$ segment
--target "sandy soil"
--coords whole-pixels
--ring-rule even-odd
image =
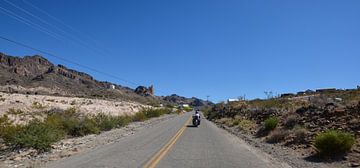
[[[143,108],[150,107],[135,102],[117,101],[85,98],[71,97],[50,96],[44,95],[34,95],[16,94],[12,94],[0,92],[0,115],[2,115],[20,109],[24,113],[34,113],[51,109],[56,108],[60,109],[77,108],[81,112],[87,114],[105,113],[105,114],[117,116],[120,115],[130,115],[135,113],[139,111]]]

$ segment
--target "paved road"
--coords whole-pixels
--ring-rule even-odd
[[[248,168],[283,167],[285,166],[273,160],[258,152],[254,152],[250,147],[235,137],[225,131],[218,128],[212,123],[204,119],[198,129],[187,124],[191,116],[191,112],[175,118],[159,123],[152,127],[141,130],[132,136],[126,137],[115,143],[99,147],[87,153],[84,153],[50,163],[47,167],[54,168],[81,168],[104,167],[160,167],[184,168],[189,167],[215,167],[233,167]]]

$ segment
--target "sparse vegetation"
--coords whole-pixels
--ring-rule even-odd
[[[15,135],[14,140],[15,141],[9,142],[9,143],[17,147],[28,148],[33,148],[38,150],[39,151],[47,151],[51,149],[51,145],[55,142],[63,138],[64,134],[64,132],[63,131],[50,126],[45,123],[38,120],[34,120],[29,123],[29,124],[25,126]]]
[[[183,107],[183,111],[184,110],[187,112],[189,112],[193,110],[193,108],[189,107]]]
[[[302,143],[304,142],[308,131],[304,128],[299,126],[297,128],[296,126],[292,132],[294,133],[294,137],[293,142],[296,143]]]
[[[294,114],[287,116],[284,123],[285,128],[290,129],[294,128],[294,127],[298,122],[298,116]]]
[[[110,130],[114,128],[118,128],[127,125],[131,120],[132,119],[128,116],[112,116],[106,115],[102,113],[95,115],[94,118],[94,119],[97,124],[97,125],[101,131],[106,131]]]
[[[10,108],[7,112],[7,114],[15,115],[19,115],[24,113],[25,112],[20,109],[18,109]]]
[[[6,144],[9,144],[14,141],[14,138],[16,134],[22,130],[21,126],[15,125],[14,126],[10,120],[7,115],[3,115],[5,116],[0,117],[0,138],[3,139]]]
[[[7,99],[1,97],[0,100],[2,102],[3,102]]]
[[[112,116],[103,114],[103,113],[92,116],[87,116],[77,112],[77,108],[70,108],[63,111],[52,111],[46,112],[47,116],[42,120],[35,119],[31,121],[26,125],[13,125],[7,115],[0,117],[0,137],[8,146],[23,148],[34,148],[41,152],[50,150],[53,143],[67,136],[84,136],[90,134],[97,134],[101,131],[106,131],[124,126],[133,121],[143,121],[150,118],[159,116],[164,114],[168,114],[172,112],[172,110],[167,108],[151,109],[145,109],[142,111],[137,113],[133,116]]]
[[[33,102],[32,107],[32,108],[37,109],[43,109],[47,107],[45,105],[44,107],[41,103],[37,102]]]
[[[272,131],[269,136],[268,136],[266,141],[269,143],[278,143],[284,140],[289,133],[287,130],[279,129],[275,129],[277,130]]]
[[[243,120],[240,120],[239,124],[238,124],[240,128],[241,128],[246,131],[249,131],[255,128],[256,124],[256,123],[253,122],[253,121],[245,119],[241,119]]]
[[[278,118],[274,117],[270,117],[264,121],[264,126],[266,131],[270,131],[275,129],[277,126],[279,121]]]
[[[146,116],[145,113],[141,112],[137,112],[132,118],[132,121],[138,122],[139,121],[145,121],[146,120]]]
[[[315,139],[314,144],[315,147],[322,156],[330,157],[328,156],[334,156],[348,152],[354,144],[355,142],[355,136],[349,133],[336,130],[328,130],[328,131],[318,134]]]

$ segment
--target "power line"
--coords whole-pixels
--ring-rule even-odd
[[[97,53],[98,54],[104,54],[104,52],[100,49],[97,47],[92,46],[88,44],[83,40],[77,37],[53,24],[52,24],[38,16],[23,8],[13,3],[6,0],[3,1],[5,2],[16,8],[33,18],[40,21],[40,22],[53,28],[62,33],[58,33],[52,31],[52,30],[45,28],[47,27],[41,27],[44,29],[49,32],[51,32],[56,35],[65,39],[68,39],[71,43],[80,45]],[[34,24],[37,24],[30,20],[26,20]],[[19,16],[14,11],[13,14]],[[63,34],[65,35],[62,35]]]
[[[76,32],[79,36],[79,34],[85,37],[93,42],[98,49],[104,51],[102,52],[110,53],[112,53],[103,48],[99,47],[99,42],[93,38],[89,35],[88,35],[83,32],[76,29],[70,25],[65,23],[65,22],[50,14],[44,10],[40,8],[32,3],[25,0],[23,0],[23,2],[33,8],[49,17],[62,25],[66,27],[74,32]],[[82,38],[77,38],[80,39]]]
[[[33,28],[38,30],[51,36],[56,39],[61,40],[56,33],[46,30],[47,29],[35,23],[14,13],[13,12],[2,7],[0,7],[1,10],[0,11],[5,14],[11,17],[16,20],[17,20]]]
[[[63,61],[66,62],[76,65],[80,67],[85,68],[92,71],[108,76],[122,81],[131,84],[136,85],[140,85],[140,84],[133,82],[127,80],[116,76],[102,71],[100,71],[94,68],[84,65],[78,63],[64,58],[56,55],[49,52],[38,49],[30,46],[26,44],[21,43],[2,36],[0,36],[0,38],[4,40],[12,43],[23,47],[26,48],[42,53],[53,57]]]

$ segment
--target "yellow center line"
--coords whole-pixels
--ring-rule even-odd
[[[171,138],[169,142],[165,145],[142,167],[145,168],[154,168],[158,163],[166,154],[176,142],[180,137],[185,130],[188,123],[190,122],[191,118],[191,116],[185,123],[179,131]]]

